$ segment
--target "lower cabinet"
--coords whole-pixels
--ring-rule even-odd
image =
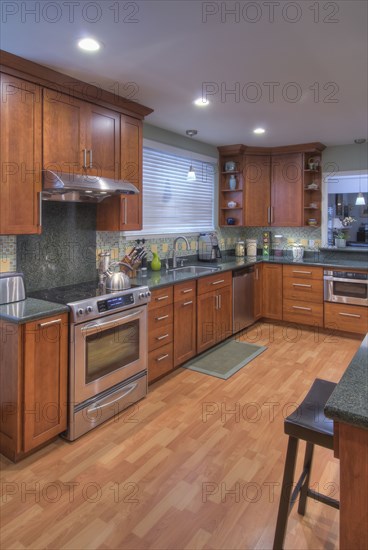
[[[52,439],[65,430],[67,426],[68,318],[67,313],[23,324],[15,324],[4,320],[0,321],[1,338],[2,342],[0,356],[0,398],[2,413],[0,421],[0,451],[11,460],[15,461]]]
[[[269,319],[282,320],[282,310],[283,306],[282,299],[283,277],[282,270],[282,265],[278,264],[270,264],[264,263],[262,269],[262,316]]]
[[[192,358],[196,355],[197,348],[196,335],[196,320],[197,316],[196,305],[196,280],[193,280],[174,286],[174,367],[176,367]]]
[[[325,328],[329,329],[345,331],[351,332],[359,334],[364,334],[368,332],[368,308],[364,306],[351,305],[325,302],[324,307],[324,322]]]
[[[232,271],[223,273],[202,278],[198,280],[197,301],[197,353],[200,353],[220,342],[232,334]]]
[[[148,382],[151,383],[157,379],[173,370],[174,363],[173,358],[173,286],[152,290],[151,301],[148,306]]]
[[[290,322],[323,327],[323,269],[319,267],[289,266],[283,265],[283,320]]]

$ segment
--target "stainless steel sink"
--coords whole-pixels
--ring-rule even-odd
[[[201,275],[207,273],[211,273],[219,270],[219,268],[217,267],[189,265],[170,270],[171,272],[178,273],[187,274],[191,274],[195,276],[197,275]]]

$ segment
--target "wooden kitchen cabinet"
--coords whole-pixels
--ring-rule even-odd
[[[263,287],[262,278],[263,264],[256,264],[254,267],[254,316],[255,320],[259,319],[263,316],[262,297],[262,285]]]
[[[64,172],[118,179],[120,163],[120,114],[104,107],[80,100],[68,95],[53,92],[49,90],[44,90],[43,111],[43,168],[60,172]]]
[[[323,325],[323,268],[299,265],[291,266],[283,265],[283,320],[291,322],[322,327]]]
[[[271,159],[270,155],[256,155],[246,154],[244,164],[245,165],[244,172],[244,214],[245,226],[267,226],[271,220],[269,218],[270,212],[269,208],[271,203]]]
[[[324,325],[326,329],[345,331],[360,334],[364,334],[368,332],[368,309],[366,306],[362,306],[338,303],[325,302],[324,307]]]
[[[2,320],[0,326],[2,341],[0,360],[0,373],[1,379],[0,394],[1,408],[7,412],[0,417],[0,451],[14,462],[49,441],[65,430],[67,426],[67,387],[68,365],[68,314],[62,314],[19,325]]]
[[[271,195],[270,226],[285,226],[290,227],[303,225],[303,157],[302,153],[292,153],[272,156],[271,169]]]
[[[121,142],[120,161],[121,159],[119,178],[134,184],[139,189],[139,194],[135,195],[122,195],[118,197],[109,197],[97,205],[97,230],[112,231],[129,231],[142,229],[142,154],[143,150],[142,139],[142,123],[141,121],[125,115],[121,115]]]
[[[270,264],[264,263],[262,269],[262,309],[263,317],[276,320],[282,320],[282,265],[276,264]]]
[[[29,82],[4,74],[0,74],[1,94],[0,105],[1,121],[0,144],[1,166],[0,207],[0,234],[14,235],[21,234],[36,234],[41,232],[41,214],[40,209],[42,184],[41,175],[42,155],[41,151],[42,141],[42,92],[40,87]]]
[[[219,274],[201,278],[197,281],[197,353],[200,353],[220,342],[232,334],[232,272],[226,272]]]
[[[173,286],[167,286],[156,290],[152,290],[151,301],[148,305],[148,381],[151,383],[173,370],[174,366],[173,333]]]
[[[174,367],[176,367],[192,358],[196,355],[196,347],[197,343],[196,332],[196,320],[197,316],[196,297],[196,280],[191,280],[174,286]]]

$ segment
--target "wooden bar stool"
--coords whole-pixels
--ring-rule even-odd
[[[312,497],[316,500],[333,507],[339,510],[339,501],[331,498],[309,488],[314,445],[318,445],[333,450],[333,421],[324,416],[324,406],[337,384],[317,378],[303,401],[295,411],[284,420],[284,431],[289,437],[280,500],[273,549],[282,550],[286,532],[288,516],[300,493],[298,514],[305,515],[307,497]],[[302,473],[293,490],[295,470],[298,446],[300,438],[307,442]]]

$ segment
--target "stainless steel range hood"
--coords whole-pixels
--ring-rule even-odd
[[[100,202],[108,197],[115,195],[128,194],[138,194],[139,190],[131,183],[119,180],[117,181],[111,179],[92,176],[69,173],[57,173],[50,170],[43,170],[42,174],[43,178],[42,200],[72,202],[84,202],[93,203]]]

